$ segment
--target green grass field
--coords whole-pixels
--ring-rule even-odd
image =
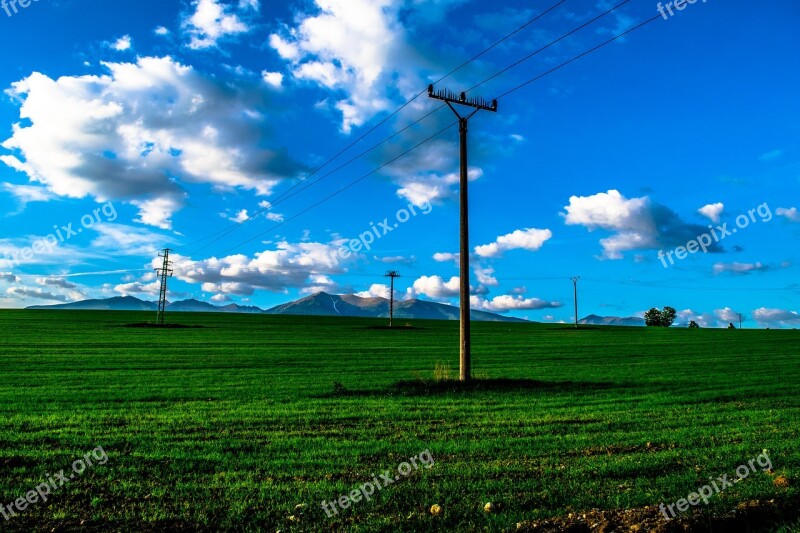
[[[436,382],[433,374],[458,376],[458,324],[454,322],[414,322],[418,329],[370,329],[376,320],[236,315],[170,315],[168,319],[204,328],[160,330],[121,327],[154,318],[142,313],[0,311],[0,505],[7,505],[100,445],[109,458],[7,521],[0,515],[0,530],[102,529],[107,530],[423,531],[514,531],[518,524],[597,509],[633,509],[674,502],[768,450],[774,472],[757,472],[686,513],[725,515],[743,502],[776,500],[800,508],[800,332],[617,328],[573,330],[561,325],[473,323],[473,370],[480,381],[471,389]],[[416,471],[330,518],[319,503],[336,499],[427,449],[436,464]],[[790,513],[754,528],[797,531],[798,517]],[[496,504],[493,513],[483,511],[487,501]],[[435,503],[442,507],[437,517],[429,511]]]

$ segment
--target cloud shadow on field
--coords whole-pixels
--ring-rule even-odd
[[[575,393],[619,389],[626,389],[635,388],[634,384],[608,382],[556,381],[551,382],[527,379],[474,379],[466,384],[456,380],[425,380],[421,379],[407,380],[402,380],[382,389],[366,390],[350,390],[340,384],[335,386],[332,392],[317,396],[323,398],[346,397],[413,396],[427,396],[489,392],[493,393],[504,392],[513,394],[523,392]]]
[[[351,328],[354,330],[375,330],[398,331],[409,331],[425,329],[417,326],[408,325],[398,326],[378,325],[369,326],[356,328]]]
[[[475,379],[466,383],[456,380],[406,380],[397,382],[393,387],[398,393],[408,395],[429,395],[455,393],[480,392],[533,392],[537,391],[558,392],[584,392],[622,388],[626,388],[628,386],[611,382],[545,381],[526,379],[512,379],[500,378],[498,379]]]
[[[186,325],[173,323],[163,324],[159,325],[154,323],[134,323],[132,324],[126,324],[118,327],[131,328],[154,329],[206,329],[206,326],[198,325]]]

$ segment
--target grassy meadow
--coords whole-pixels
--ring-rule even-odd
[[[246,315],[171,314],[167,320],[202,328],[154,329],[123,327],[155,318],[148,313],[32,311],[2,311],[0,319],[0,505],[7,505],[100,445],[107,454],[107,463],[93,466],[42,501],[0,523],[1,531],[102,530],[135,531],[183,530],[318,531],[515,531],[517,526],[591,510],[637,509],[676,501],[768,450],[774,472],[754,474],[680,516],[722,516],[747,502],[775,502],[800,509],[800,331],[609,328],[571,329],[562,325],[473,323],[473,371],[479,382],[468,390],[440,379],[458,376],[458,322],[413,322],[415,328],[379,329],[377,320]],[[329,518],[319,503],[336,499],[427,449],[435,462]],[[752,530],[798,531],[798,514],[786,513],[773,520],[751,523]],[[437,516],[429,512],[434,503],[442,508]]]

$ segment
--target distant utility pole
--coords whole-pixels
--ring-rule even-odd
[[[155,270],[158,274],[161,280],[160,288],[157,324],[163,326],[166,305],[167,285],[167,278],[172,276],[174,271],[169,268],[172,263],[169,259],[169,255],[170,249],[164,249],[164,252],[159,253],[159,257],[163,257],[163,264],[161,268]]]
[[[577,284],[580,279],[581,278],[576,276],[571,278],[574,286],[574,298],[575,320],[575,328],[578,329],[578,303]]]
[[[742,324],[743,316],[741,313],[737,313],[739,320],[739,328],[741,331],[742,327]]]
[[[400,277],[400,273],[396,271],[388,271],[384,276],[390,278],[390,308],[389,327],[393,327],[393,316],[394,294],[394,279]]]
[[[445,102],[459,119],[460,144],[460,381],[465,382],[471,381],[470,334],[470,307],[469,280],[470,276],[469,259],[470,254],[469,243],[468,204],[468,120],[481,110],[497,112],[497,101],[488,102],[481,98],[467,98],[465,91],[457,95],[449,90],[435,91],[433,85],[429,85],[428,97]],[[452,104],[469,107],[475,110],[463,117]]]

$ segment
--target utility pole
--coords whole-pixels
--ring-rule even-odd
[[[434,91],[433,85],[429,85],[428,92],[429,98],[444,101],[457,117],[459,121],[460,145],[460,381],[467,382],[471,380],[470,329],[470,305],[469,282],[470,274],[469,261],[470,251],[469,247],[468,200],[468,120],[481,110],[497,112],[497,99],[490,103],[481,98],[467,98],[466,93],[462,92],[459,96],[448,90]],[[455,104],[475,109],[467,115],[463,117],[452,104]]]
[[[169,253],[172,249],[164,249],[164,252],[159,253],[159,257],[163,257],[163,264],[161,268],[155,270],[158,274],[161,280],[160,289],[157,322],[159,326],[164,326],[164,318],[166,305],[167,285],[167,278],[172,276],[174,271],[169,268],[172,263],[169,259]]]
[[[739,320],[739,328],[741,331],[742,327],[742,324],[743,316],[741,313],[737,313]]]
[[[393,327],[393,317],[394,295],[394,279],[400,277],[400,273],[396,271],[388,271],[384,276],[390,278],[390,308],[389,327]]]
[[[576,276],[571,278],[574,286],[574,298],[575,320],[575,328],[578,329],[578,303],[577,284],[581,277]]]

